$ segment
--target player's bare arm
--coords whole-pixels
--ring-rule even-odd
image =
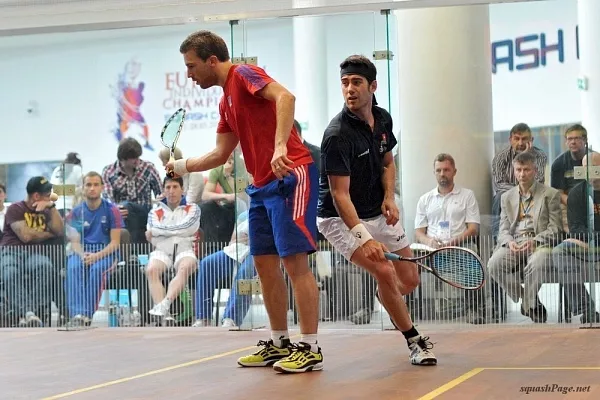
[[[289,174],[292,170],[289,166],[293,162],[287,158],[287,144],[292,128],[294,122],[295,104],[295,96],[280,84],[276,82],[272,82],[256,93],[267,100],[275,102],[276,106],[276,117],[277,121],[275,139],[274,152],[271,164],[274,173],[278,179],[281,179]]]
[[[232,132],[228,133],[217,133],[216,146],[214,150],[202,156],[178,160],[172,162],[170,161],[165,167],[166,170],[173,170],[178,177],[193,172],[200,172],[212,169],[220,166],[226,163],[229,157],[236,147],[239,141],[238,137]]]
[[[395,188],[396,174],[393,155],[390,150],[389,152],[385,153],[383,161],[384,169],[382,176],[382,183],[384,190],[384,200],[382,204],[382,212],[388,225],[393,226],[397,224],[399,220],[399,211],[395,201]]]
[[[351,200],[349,188],[350,188],[350,176],[338,176],[328,175],[330,189],[334,205],[341,219],[359,241],[363,250],[368,258],[374,261],[387,261],[383,253],[389,251],[380,243],[375,241],[361,222],[354,206]]]

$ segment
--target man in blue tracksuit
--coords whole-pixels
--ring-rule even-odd
[[[101,175],[96,172],[90,172],[84,177],[83,186],[83,193],[85,201],[74,208],[67,217],[68,228],[73,250],[72,254],[68,257],[66,285],[68,309],[72,323],[89,324],[98,304],[105,275],[118,258],[118,250],[120,243],[120,231],[124,225],[118,207],[107,200],[101,198],[103,183]]]

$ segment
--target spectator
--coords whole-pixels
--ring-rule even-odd
[[[507,191],[502,197],[502,208],[497,247],[488,263],[489,272],[515,303],[522,299],[521,313],[536,322],[546,322],[547,316],[546,309],[539,299],[538,292],[542,284],[544,269],[551,265],[551,250],[561,231],[560,192],[535,180],[538,174],[535,154],[531,152],[520,152],[513,160],[514,173],[519,185]],[[524,287],[521,286],[521,271],[524,278]]]
[[[321,152],[321,148],[308,142],[303,138],[302,133],[302,129],[300,123],[296,120],[294,120],[294,126],[296,129],[301,140],[304,144],[309,150],[314,162],[320,172]]]
[[[154,250],[150,255],[149,261],[146,271],[151,295],[155,305],[149,312],[151,315],[163,317],[165,321],[173,319],[170,313],[170,306],[184,288],[190,275],[197,269],[197,258],[193,249],[193,243],[195,235],[199,228],[200,218],[200,208],[195,204],[186,204],[183,195],[183,178],[172,178],[166,177],[164,181],[165,193],[165,199],[157,204],[149,213],[146,233],[148,241],[154,246]],[[166,293],[161,281],[162,274],[170,267],[175,267],[177,272],[175,278],[170,282]]]
[[[574,167],[578,166],[582,166],[582,160],[586,153],[587,141],[587,131],[582,125],[576,124],[568,128],[565,133],[566,143],[569,149],[557,157],[554,161],[551,167],[551,186],[561,192],[561,201],[563,212],[563,225],[567,227],[566,209],[569,191],[579,183],[574,178]]]
[[[600,237],[600,179],[590,179],[589,183],[585,181],[580,182],[569,191],[567,203],[567,216],[569,227],[569,237],[552,251],[555,268],[559,271],[559,277],[564,286],[565,296],[573,315],[581,315],[580,322],[585,324],[590,321],[596,323],[600,322],[600,315],[595,309],[594,301],[589,296],[581,279],[582,275],[587,276],[591,264],[592,269],[596,271],[600,262],[600,255],[597,250]],[[594,152],[589,155],[592,165],[600,167],[600,154]],[[593,209],[594,226],[592,235],[589,232],[589,209]],[[587,154],[582,160],[582,166],[588,166]],[[592,192],[592,204],[588,204],[590,199],[588,193],[591,185]],[[590,251],[590,246],[596,250]]]
[[[187,204],[194,203],[199,205],[202,200],[202,196],[205,185],[205,180],[202,172],[194,172],[183,176],[184,190]],[[159,157],[163,166],[165,167],[170,157],[170,150],[167,148],[162,148],[159,153]],[[175,160],[181,159],[183,158],[181,150],[179,148],[175,148],[174,155]]]
[[[533,137],[530,129],[528,125],[523,123],[518,123],[511,129],[509,139],[510,143],[508,147],[501,151],[493,158],[492,165],[493,190],[494,190],[492,213],[494,217],[494,221],[492,231],[495,236],[498,231],[499,218],[501,211],[501,197],[504,193],[517,185],[517,180],[515,176],[512,163],[516,155],[524,151],[529,151],[535,156],[536,172],[535,180],[540,183],[545,183],[545,170],[547,162],[547,155],[540,149],[533,145]]]
[[[4,230],[4,225],[6,210],[5,204],[6,196],[6,188],[4,184],[0,184],[0,240],[1,240]]]
[[[214,201],[223,206],[228,206],[237,201],[236,208],[236,216],[242,212],[247,210],[247,195],[243,190],[249,185],[249,178],[243,161],[239,156],[237,151],[234,151],[229,157],[225,164],[209,171],[208,181],[205,186],[202,197],[203,201]],[[217,184],[221,189],[221,193],[217,193]]]
[[[417,241],[434,249],[444,246],[457,246],[466,247],[478,253],[477,237],[479,233],[480,219],[479,207],[473,191],[456,185],[454,181],[457,171],[453,157],[449,154],[441,153],[434,159],[434,172],[437,182],[437,187],[421,196],[417,205],[417,210],[415,220],[415,233]],[[485,323],[481,306],[473,294],[466,290],[465,299],[467,310],[467,322],[474,324],[480,324]]]
[[[249,256],[248,233],[248,211],[239,215],[237,222],[237,236],[235,231],[228,246],[202,260],[199,266],[197,278],[196,307],[196,316],[197,320],[193,326],[208,326],[212,315],[214,290],[218,287],[230,287],[231,289],[227,305],[223,317],[223,327],[232,327],[241,326],[244,318],[250,307],[251,296],[239,296],[236,282],[240,279],[250,279],[257,274],[254,268],[253,259]],[[233,273],[237,267],[237,272],[234,278]]]
[[[162,194],[162,186],[159,174],[153,163],[140,159],[142,152],[142,146],[134,138],[125,138],[120,142],[117,152],[117,161],[103,168],[102,179],[104,183],[103,197],[118,206],[127,228],[131,236],[131,243],[145,243],[144,233],[148,214],[152,204],[152,194],[157,197]]]
[[[73,254],[68,255],[66,285],[68,308],[72,323],[86,325],[90,323],[97,305],[104,275],[113,265],[118,258],[118,251],[122,226],[122,220],[118,208],[113,203],[101,198],[103,183],[101,175],[93,171],[86,174],[83,180],[83,192],[84,202],[76,206],[68,215],[67,222],[73,233],[71,237]]]
[[[77,153],[70,152],[62,163],[54,169],[50,181],[54,185],[75,185],[75,193],[74,195],[61,195],[56,203],[59,213],[63,216],[73,209],[75,201],[75,195],[77,193],[81,193],[82,187],[82,180],[83,174],[81,165],[81,161]]]
[[[19,326],[41,326],[40,314],[47,310],[52,295],[51,290],[55,275],[54,267],[50,258],[44,254],[43,249],[37,246],[51,239],[62,237],[64,227],[62,219],[56,208],[56,204],[50,200],[52,185],[45,177],[37,176],[29,180],[26,187],[27,195],[25,200],[11,204],[6,211],[4,234],[0,243],[2,249],[0,257],[0,266],[1,278],[5,291],[9,297],[9,301],[19,318]]]

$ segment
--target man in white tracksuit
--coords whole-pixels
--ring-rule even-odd
[[[155,206],[149,213],[146,233],[147,240],[154,246],[154,251],[150,254],[149,261],[146,271],[151,295],[155,306],[148,312],[152,315],[172,319],[170,312],[171,303],[183,290],[189,277],[197,267],[197,259],[193,245],[195,235],[199,228],[201,211],[197,204],[187,204],[183,194],[183,182],[181,178],[172,178],[166,177],[163,184],[164,188],[164,199]],[[161,281],[162,274],[170,267],[174,267],[177,271],[176,275],[169,284],[167,294]]]

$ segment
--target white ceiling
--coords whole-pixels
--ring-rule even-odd
[[[392,1],[370,0],[0,0],[0,36],[7,36],[27,34],[111,29],[148,26],[194,24],[205,22],[263,18],[287,17],[303,15],[328,14],[408,8],[523,2],[529,0],[400,0]]]

